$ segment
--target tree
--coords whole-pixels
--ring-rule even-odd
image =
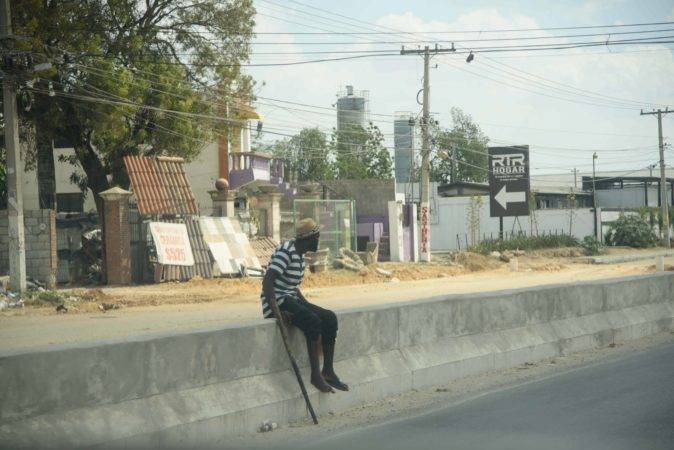
[[[249,99],[252,80],[240,72],[240,63],[248,59],[254,24],[252,0],[82,0],[77,2],[50,0],[14,0],[13,7],[15,34],[31,37],[20,44],[36,55],[36,60],[50,60],[55,68],[40,77],[32,87],[21,89],[20,98],[24,118],[52,138],[61,137],[73,145],[76,154],[68,162],[82,166],[85,178],[73,180],[93,193],[99,212],[102,206],[99,193],[113,185],[129,186],[122,158],[127,155],[174,155],[192,159],[210,139],[227,131],[227,120],[219,120],[227,103],[235,118],[237,105]]]
[[[328,180],[333,178],[333,165],[329,146],[328,145],[326,134],[317,128],[304,128],[297,134],[288,140],[276,141],[273,147],[273,153],[284,158],[287,169],[297,175],[297,181],[315,181]]]
[[[478,125],[474,123],[471,117],[458,108],[451,108],[452,124],[452,129],[437,127],[432,128],[432,138],[435,145],[431,155],[430,174],[431,180],[444,183],[464,181],[469,182],[485,182],[488,178],[488,137],[483,133]]]
[[[355,124],[350,124],[341,130],[333,130],[331,145],[335,158],[335,171],[337,179],[388,179],[392,177],[393,162],[389,151],[384,145],[384,136],[376,125],[369,123],[366,128]]]

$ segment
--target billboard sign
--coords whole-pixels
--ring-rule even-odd
[[[194,266],[194,260],[187,231],[185,224],[154,222],[150,222],[149,227],[156,249],[158,262],[163,265]]]
[[[528,146],[514,146],[512,147],[489,147],[489,153],[490,217],[518,216],[529,216],[530,171]]]

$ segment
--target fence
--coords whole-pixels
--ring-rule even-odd
[[[295,200],[293,204],[293,214],[295,228],[299,221],[305,218],[313,218],[321,228],[320,245],[321,249],[328,248],[333,256],[339,254],[339,249],[345,247],[355,251],[356,247],[356,220],[354,202],[350,200]]]
[[[499,237],[499,219],[489,215],[489,206],[488,197],[484,196],[479,204],[474,198],[468,197],[438,198],[437,205],[438,224],[431,223],[431,247],[433,251],[458,250],[460,244],[462,249],[466,249],[466,240],[471,247],[473,241],[478,242],[490,236]],[[530,235],[567,234],[580,240],[587,235],[594,235],[594,211],[590,208],[579,208],[577,209],[546,209],[534,211],[532,216],[524,217],[504,217],[504,237],[521,234]]]

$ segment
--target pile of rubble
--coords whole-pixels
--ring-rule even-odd
[[[368,271],[367,266],[378,262],[378,243],[368,243],[366,250],[361,252],[355,252],[347,248],[341,248],[338,255],[332,257],[328,248],[305,254],[305,261],[311,272],[316,273],[324,272],[328,270],[330,266],[335,269],[344,269],[362,273]]]
[[[498,259],[503,262],[510,262],[514,258],[523,256],[527,253],[523,250],[517,250],[509,251],[507,250],[503,252],[494,251],[489,254],[493,258]]]
[[[378,243],[368,243],[366,251],[360,252],[355,252],[346,248],[341,248],[339,252],[339,256],[333,260],[333,267],[339,269],[345,269],[357,272],[361,272],[369,270],[365,266],[377,263],[378,261]]]
[[[24,298],[17,292],[12,291],[10,285],[9,276],[2,276],[0,279],[0,311],[7,309],[22,309],[25,305]],[[23,297],[29,298],[36,293],[47,292],[45,288],[45,284],[40,282],[37,280],[31,278],[26,280],[27,292]]]

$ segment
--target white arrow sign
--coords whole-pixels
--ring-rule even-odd
[[[522,191],[511,192],[507,192],[505,184],[495,196],[494,199],[501,205],[503,209],[507,209],[508,203],[520,203],[526,201],[526,192]]]

